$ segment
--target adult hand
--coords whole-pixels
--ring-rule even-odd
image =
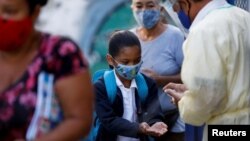
[[[167,129],[167,125],[165,123],[161,122],[157,122],[154,124],[149,128],[147,128],[147,134],[153,136],[159,137],[166,133],[168,130]]]
[[[168,84],[163,87],[163,91],[172,97],[172,102],[176,104],[177,104],[182,97],[183,97],[184,93],[187,89],[185,85],[183,84],[170,83]]]

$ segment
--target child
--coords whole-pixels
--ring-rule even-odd
[[[135,78],[139,70],[142,63],[141,58],[141,46],[139,41],[137,37],[132,32],[128,31],[117,31],[113,33],[110,39],[108,53],[106,57],[108,64],[113,68],[113,72],[116,80],[108,83],[116,83],[117,87],[117,91],[115,99],[113,103],[109,100],[103,77],[96,81],[94,85],[95,89],[96,97],[96,110],[97,116],[100,121],[100,126],[97,135],[96,141],[148,141],[148,136],[158,137],[162,135],[167,132],[167,125],[162,122],[163,118],[161,110],[159,105],[157,91],[157,87],[154,81],[144,75],[142,75],[146,82],[148,89],[148,94],[144,102],[142,102],[138,95],[138,85],[135,81]]]

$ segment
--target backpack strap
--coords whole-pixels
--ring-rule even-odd
[[[140,73],[138,73],[135,78],[136,84],[137,84],[138,94],[140,98],[140,99],[142,102],[143,103],[145,102],[148,95],[148,87],[146,82],[142,74]]]
[[[105,71],[108,71],[108,69],[102,69],[97,71],[93,74],[92,79],[93,84],[94,83],[100,78],[104,75]]]
[[[111,71],[105,71],[104,74],[104,81],[108,97],[108,99],[109,99],[111,103],[113,103],[116,97],[117,87],[116,83],[112,83],[116,81],[115,79],[114,70],[109,70]],[[138,73],[135,78],[136,84],[137,84],[138,94],[140,98],[140,100],[144,103],[146,100],[148,93],[148,87],[146,82],[142,74],[140,73]]]
[[[92,81],[94,83],[100,78],[103,76],[104,78],[104,82],[106,89],[109,101],[112,103],[114,102],[116,95],[117,90],[117,86],[116,83],[112,83],[116,81],[115,79],[114,70],[102,69],[100,70],[99,70],[93,74]]]
[[[117,87],[116,83],[115,83],[116,81],[114,73],[114,70],[108,70],[110,71],[105,71],[104,76],[104,81],[108,97],[108,99],[109,99],[111,103],[113,103],[116,97]]]

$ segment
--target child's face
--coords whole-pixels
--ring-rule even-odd
[[[109,65],[115,66],[114,67],[118,65],[117,63],[124,65],[130,66],[138,64],[141,60],[141,51],[139,47],[135,45],[135,46],[130,47],[126,47],[122,48],[116,56],[113,56],[112,60],[112,64]]]

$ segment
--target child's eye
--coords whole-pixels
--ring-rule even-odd
[[[138,60],[133,63],[136,64],[140,63],[140,60]]]
[[[122,61],[121,63],[124,65],[128,65],[130,63],[127,61]]]

